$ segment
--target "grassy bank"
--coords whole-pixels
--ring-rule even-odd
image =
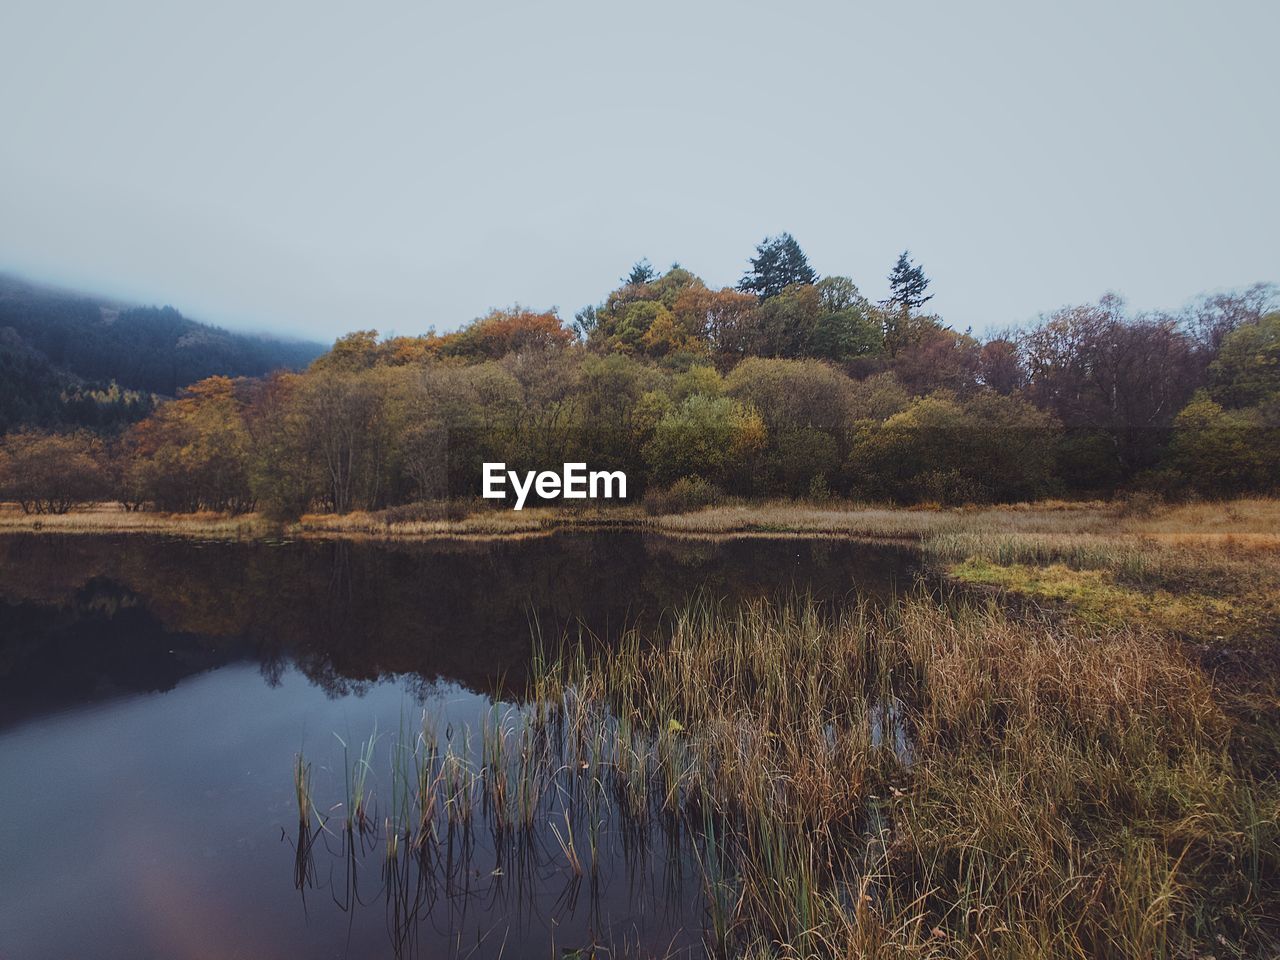
[[[803,601],[729,608],[695,601],[654,634],[633,634],[595,657],[576,647],[537,660],[526,703],[485,723],[481,756],[472,759],[439,742],[439,719],[427,717],[421,734],[392,748],[395,768],[383,782],[384,842],[390,863],[410,851],[424,870],[438,869],[457,829],[490,829],[497,844],[546,853],[537,870],[594,875],[606,823],[616,835],[663,837],[697,863],[710,952],[716,957],[1146,957],[1265,956],[1277,946],[1271,922],[1280,908],[1280,788],[1232,756],[1233,723],[1204,671],[1175,642],[1155,631],[1125,628],[1095,630],[1061,618],[1014,616],[992,599],[943,604],[920,592],[881,609],[863,604],[836,615]],[[359,831],[375,785],[366,757],[325,828]],[[299,759],[300,836],[309,837],[316,806]]]

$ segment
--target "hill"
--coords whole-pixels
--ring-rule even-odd
[[[143,307],[34,284],[0,274],[0,432],[24,425],[101,427],[138,418],[151,408],[150,395],[173,396],[183,387],[211,375],[259,376],[276,369],[300,369],[325,350],[322,344],[232,332],[185,317],[173,307]]]

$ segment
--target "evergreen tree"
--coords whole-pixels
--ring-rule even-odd
[[[655,269],[646,258],[642,258],[633,265],[628,275],[621,279],[624,283],[634,285],[651,283],[658,275]]]
[[[908,312],[921,306],[933,297],[924,295],[930,281],[925,275],[921,266],[912,264],[908,250],[903,250],[888,278],[891,286],[890,297],[881,303],[886,307]]]
[[[797,242],[789,233],[784,233],[775,238],[767,238],[756,248],[757,255],[750,260],[751,268],[743,277],[738,286],[739,291],[755,294],[761,302],[780,293],[789,286],[797,284],[812,285],[819,279]]]

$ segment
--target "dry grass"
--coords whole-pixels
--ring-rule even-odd
[[[559,529],[580,526],[626,526],[638,522],[641,515],[636,507],[604,507],[592,509],[573,509],[535,507],[517,511],[506,509],[476,509],[456,518],[424,519],[400,519],[392,512],[354,512],[347,514],[307,514],[289,528],[290,535],[399,540],[446,538],[510,538],[549,533]]]
[[[0,504],[0,533],[42,532],[46,533],[99,535],[104,534],[131,533],[188,537],[202,539],[253,539],[270,535],[272,527],[255,515],[231,515],[215,513],[173,514],[150,512],[127,511],[118,503],[84,505],[65,514],[27,515],[15,504]]]
[[[1233,720],[1216,704],[1212,684],[1177,644],[1151,630],[1086,630],[1060,619],[1015,617],[991,601],[943,604],[921,593],[882,609],[863,605],[836,616],[804,601],[726,609],[700,601],[673,615],[656,636],[632,633],[618,646],[593,656],[569,645],[562,660],[537,658],[527,704],[486,720],[478,759],[440,742],[430,720],[408,753],[396,753],[405,798],[393,803],[388,849],[430,850],[446,842],[450,827],[489,819],[496,834],[519,846],[532,830],[562,868],[577,876],[595,871],[598,839],[589,824],[665,825],[700,866],[710,952],[717,957],[982,957],[1021,958],[1256,956],[1276,947],[1267,923],[1280,905],[1280,792],[1273,777],[1252,777],[1229,754]]]
[[[637,645],[593,664],[569,682],[580,697],[605,701],[649,738],[643,752],[672,768],[660,776],[665,804],[713,813],[738,833],[728,833],[736,875],[728,897],[726,954],[754,941],[783,956],[1169,956],[1211,941],[1211,933],[1247,949],[1277,892],[1263,882],[1279,866],[1276,785],[1251,782],[1226,757],[1229,721],[1215,703],[1206,677],[1169,641],[1145,631],[1078,631],[1059,621],[1013,620],[995,604],[946,608],[916,596],[888,610],[825,618],[810,605],[750,608],[726,615],[704,607],[675,618],[669,644]]]

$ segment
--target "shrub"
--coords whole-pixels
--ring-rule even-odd
[[[725,498],[723,491],[718,487],[699,477],[686,477],[678,480],[665,489],[655,488],[646,492],[643,501],[644,510],[651,515],[659,515],[691,512],[722,503]]]

